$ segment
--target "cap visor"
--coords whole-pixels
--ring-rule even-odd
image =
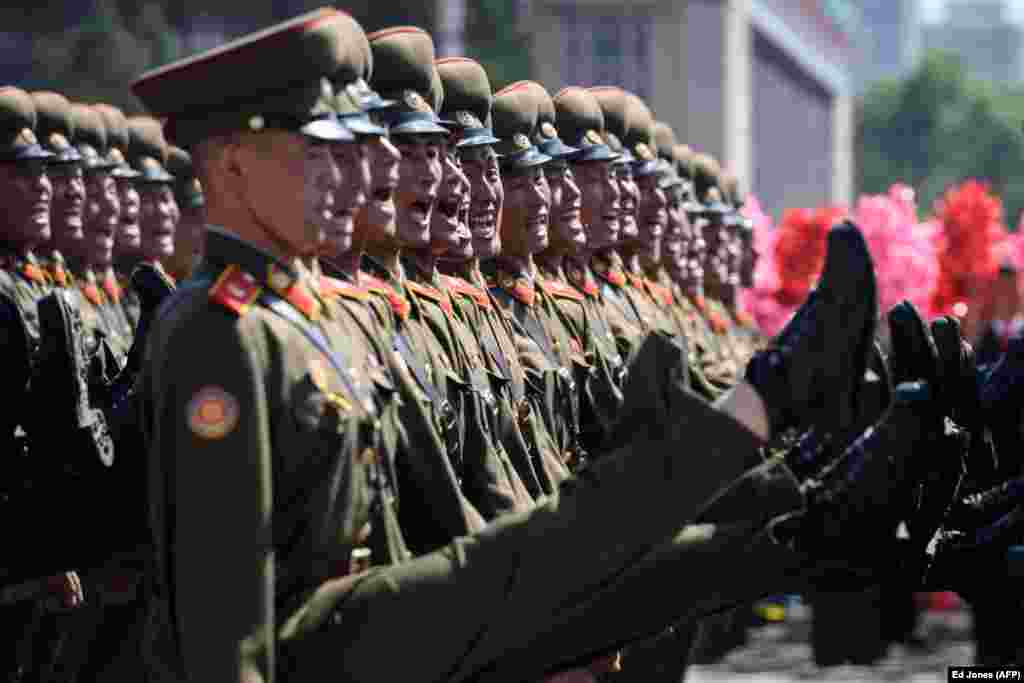
[[[725,204],[719,201],[714,201],[704,206],[704,212],[708,214],[725,214],[730,213],[731,209]]]
[[[559,139],[555,138],[544,142],[538,145],[538,149],[544,154],[558,160],[573,160],[582,155],[583,150],[573,147],[567,145]]]
[[[112,171],[112,175],[116,178],[133,179],[140,177],[141,173],[128,167],[119,165]]]
[[[37,144],[34,144],[21,147],[5,154],[1,157],[4,161],[13,162],[37,160],[52,160],[55,156],[53,153],[46,150]]]
[[[449,135],[451,131],[432,120],[422,118],[419,118],[397,123],[389,128],[392,135],[399,134],[440,134]]]
[[[385,127],[375,124],[364,114],[351,114],[339,116],[339,121],[343,126],[356,135],[373,135],[380,136],[387,135],[388,131]]]
[[[553,158],[541,152],[533,146],[531,148],[519,153],[505,156],[501,160],[501,166],[519,169],[525,169],[541,165],[552,161]]]
[[[642,161],[634,162],[632,166],[634,176],[646,176],[651,175],[659,171],[657,160],[651,160],[649,161]]]
[[[614,161],[620,156],[611,150],[611,148],[603,144],[596,144],[591,146],[582,148],[580,154],[573,159],[576,161],[582,162],[593,161]]]
[[[456,148],[469,148],[497,144],[501,140],[488,133],[481,133],[464,137],[456,144]]]
[[[335,119],[333,117],[317,119],[305,124],[299,130],[300,133],[310,138],[326,142],[351,142],[355,140],[354,134]]]

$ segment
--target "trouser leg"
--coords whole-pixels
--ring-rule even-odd
[[[372,676],[381,680],[402,680],[410,670],[404,668],[414,662],[419,680],[448,680],[466,665],[471,669],[482,667],[495,655],[528,644],[540,627],[553,627],[556,616],[580,607],[617,579],[633,572],[637,565],[704,511],[704,503],[759,459],[757,439],[737,423],[688,392],[679,390],[659,399],[671,404],[673,418],[662,439],[641,439],[562,484],[559,494],[543,500],[535,509],[503,518],[473,537],[458,539],[447,549],[371,575],[351,590],[351,579],[326,584],[282,634],[294,651],[283,667],[321,667],[319,648],[336,655],[340,642],[345,644],[338,679]],[[327,620],[335,602],[346,602],[339,614],[343,625],[332,630],[316,648],[303,641],[320,640],[323,632],[305,636]],[[799,506],[803,500],[794,485],[783,500],[774,501],[776,514]],[[380,643],[403,642],[403,658],[379,657]],[[687,539],[678,554],[727,542],[720,535],[701,544]],[[636,638],[651,636],[675,620],[669,609],[661,623]],[[556,646],[562,636],[552,639],[554,660],[575,649]],[[745,539],[729,541],[744,547]]]

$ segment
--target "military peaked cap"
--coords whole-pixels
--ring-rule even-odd
[[[604,119],[600,105],[594,95],[582,87],[570,86],[563,89],[556,94],[553,100],[556,113],[557,128],[571,146],[578,148],[581,153],[574,159],[581,162],[592,161],[615,161],[617,156],[604,141]]]
[[[324,7],[218,47],[145,73],[132,84],[132,90],[154,115],[168,120],[169,135],[179,146],[188,147],[208,137],[238,130],[260,131],[266,129],[290,130],[325,141],[351,141],[353,135],[332,116],[334,89],[331,79],[337,77],[358,52],[345,38],[347,32],[337,26],[351,24],[350,16],[332,8]]]
[[[70,111],[71,103],[61,94],[48,91],[40,91],[31,93],[37,115],[36,130],[37,136],[44,147],[56,154],[50,163],[73,163],[81,160],[81,156],[71,143],[74,136]]]
[[[650,175],[658,172],[657,151],[655,147],[653,114],[641,98],[632,93],[624,92],[627,126],[624,132],[623,141],[626,147],[630,149],[635,159],[633,166],[634,174],[639,175]]]
[[[557,115],[552,97],[542,85],[534,81],[526,81],[536,101],[537,109],[537,123],[533,137],[534,142],[541,152],[557,160],[573,160],[579,157],[582,153],[580,149],[567,145],[561,140],[557,127]]]
[[[495,94],[492,107],[492,116],[495,136],[501,140],[495,147],[502,155],[501,162],[503,167],[511,171],[522,170],[549,162],[551,158],[537,149],[530,140],[537,123],[537,102],[527,81],[519,81],[508,86]]]
[[[87,172],[112,170],[116,165],[107,159],[107,134],[102,118],[92,107],[83,103],[71,103],[70,112],[74,137],[73,142],[81,155],[83,169]]]
[[[107,135],[108,151],[107,155],[108,161],[116,165],[111,174],[117,177],[131,179],[140,176],[139,172],[131,168],[126,156],[130,145],[130,137],[127,118],[119,108],[108,104],[97,103],[92,105],[93,109],[98,113],[103,121]]]
[[[710,189],[718,185],[720,171],[720,167],[713,157],[705,154],[695,154],[692,160],[693,178],[695,194],[698,201],[705,202]]]
[[[429,34],[417,27],[403,26],[381,30],[368,35],[374,66],[374,73],[371,87],[383,96],[394,100],[394,105],[379,111],[379,115],[388,125],[392,134],[448,134],[449,130],[441,125],[433,108],[427,98],[433,99],[444,93],[438,93],[439,78],[435,80],[435,54],[433,42]]]
[[[202,188],[200,182],[196,176],[191,157],[188,152],[176,146],[169,146],[167,156],[167,168],[174,178],[174,192],[176,200],[179,206],[194,208],[202,207],[205,203]]]
[[[668,161],[673,161],[672,150],[678,143],[675,133],[670,125],[661,121],[655,121],[653,130],[656,152],[659,157]]]
[[[456,147],[463,148],[490,145],[500,142],[490,129],[492,99],[491,86],[485,70],[477,61],[463,57],[451,57],[437,60],[435,66],[444,90],[443,108],[440,113],[442,117],[453,121],[462,134]]]
[[[621,155],[617,163],[626,163],[635,161],[633,154],[625,145],[623,141],[628,128],[626,92],[616,86],[597,86],[587,89],[597,100],[601,108],[605,126],[605,139],[610,148]]]
[[[369,87],[368,80],[372,71],[373,56],[367,37],[361,26],[353,19],[345,14],[346,21],[336,22],[333,26],[351,46],[349,59],[335,75],[332,79],[336,93],[333,103],[340,123],[356,136],[385,136],[388,129],[373,122],[368,113],[394,105],[393,101],[383,99]]]
[[[130,163],[141,174],[135,182],[148,183],[173,183],[174,177],[165,170],[168,152],[168,145],[163,132],[163,127],[157,119],[147,116],[134,116],[128,119],[128,126],[130,142],[128,156]]]
[[[21,89],[10,86],[0,87],[0,161],[15,162],[52,159],[54,155],[39,145],[35,132],[36,122],[36,112],[33,98]]]

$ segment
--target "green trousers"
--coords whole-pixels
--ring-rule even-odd
[[[531,681],[655,635],[669,625],[706,616],[798,582],[808,559],[774,542],[764,527],[773,516],[801,507],[803,500],[795,479],[779,475],[784,466],[776,462],[759,465],[759,440],[734,421],[684,389],[658,396],[659,409],[672,419],[661,424],[655,439],[638,435],[631,444],[563,483],[557,495],[542,499],[535,509],[497,520],[481,533],[456,540],[446,548],[398,566],[374,569],[365,575],[338,579],[318,587],[295,617],[279,628],[278,681],[319,681],[327,671],[335,681],[401,680],[406,681]],[[713,524],[715,507],[728,519],[745,507],[745,520]],[[749,497],[765,481],[764,493]]]

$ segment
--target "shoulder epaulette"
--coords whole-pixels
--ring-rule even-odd
[[[260,295],[262,287],[256,278],[232,263],[223,271],[209,290],[209,299],[240,316],[245,314],[251,305]]]
[[[584,295],[575,289],[557,280],[545,280],[541,282],[545,291],[556,297],[578,301],[584,300]]]
[[[500,273],[497,279],[497,289],[506,293],[518,301],[528,306],[532,306],[535,300],[535,292],[533,287],[529,281],[524,278],[517,278],[507,273]]]
[[[321,296],[326,297],[339,296],[360,301],[365,301],[368,297],[368,293],[361,287],[337,278],[321,275],[319,283]]]
[[[404,320],[408,317],[411,309],[409,301],[381,279],[362,271],[360,273],[360,282],[369,292],[385,296],[389,305],[394,313]]]
[[[664,287],[649,279],[645,279],[645,282],[649,291],[651,292],[652,296],[665,306],[671,306],[674,302],[674,297],[670,288]]]
[[[448,314],[453,314],[451,303],[446,294],[429,285],[424,285],[407,279],[405,284],[410,290],[435,302]]]
[[[491,303],[487,293],[464,279],[452,276],[442,275],[443,282],[455,292],[471,299],[478,305],[484,308],[490,308]]]
[[[104,303],[104,298],[101,291],[95,282],[85,281],[80,282],[80,289],[87,300],[98,307]]]
[[[639,290],[642,291],[644,290],[644,278],[640,276],[631,273],[627,273],[627,277],[630,285]]]

